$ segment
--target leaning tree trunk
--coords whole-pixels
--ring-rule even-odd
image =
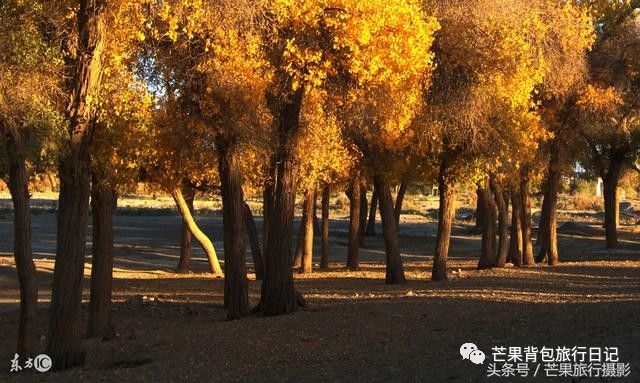
[[[555,139],[552,144],[548,172],[548,177],[544,199],[542,207],[541,218],[539,228],[539,235],[540,251],[537,258],[537,262],[542,262],[546,258],[549,265],[556,265],[558,261],[557,222],[557,204],[560,175],[559,143]]]
[[[496,267],[503,267],[505,266],[509,250],[508,245],[509,226],[508,205],[507,199],[505,198],[505,194],[502,188],[495,178],[494,176],[490,180],[490,186],[493,193],[498,211],[498,234],[497,257]]]
[[[254,265],[256,280],[262,280],[264,273],[264,261],[262,255],[258,232],[253,214],[249,206],[246,202],[243,202],[243,218],[246,230],[248,235],[251,248],[251,252]]]
[[[535,260],[533,254],[531,219],[531,203],[529,195],[529,189],[530,181],[528,171],[523,169],[521,173],[520,182],[520,200],[522,205],[521,214],[521,222],[523,246],[522,250],[523,258],[523,265],[531,265],[535,264]]]
[[[325,269],[329,268],[329,223],[330,205],[329,207],[330,199],[330,189],[329,185],[325,185],[323,189],[322,200],[322,230],[321,251],[321,255],[320,268]]]
[[[490,188],[488,177],[478,185],[478,206],[482,206],[479,210],[485,215],[482,219],[482,230],[481,253],[479,262],[477,267],[479,270],[492,268],[497,266],[496,251],[496,239],[497,229],[496,225],[497,215],[496,213],[497,209],[493,194]]]
[[[381,176],[377,175],[373,178],[378,191],[385,247],[386,257],[386,284],[401,284],[406,283],[399,246],[399,242],[393,207],[393,202],[389,185],[386,182]]]
[[[224,257],[225,262],[224,277],[224,300],[227,311],[227,320],[234,320],[246,315],[249,310],[247,277],[246,272],[245,229],[243,207],[244,202],[239,154],[236,148],[226,142],[218,142],[218,164],[221,183],[221,189],[223,209]]]
[[[482,197],[482,193],[483,193],[479,185],[476,191],[476,201],[475,224],[475,228],[479,228],[483,227],[484,223],[483,221],[486,216],[486,212],[483,211],[484,205],[482,201],[481,202]]]
[[[612,158],[609,163],[609,166],[607,170],[603,175],[604,197],[604,208],[605,212],[604,216],[604,220],[606,243],[607,248],[614,248],[618,246],[617,231],[619,211],[619,207],[617,191],[620,174],[622,166],[622,161],[616,158]]]
[[[189,273],[190,269],[191,251],[192,235],[188,225],[183,221],[182,225],[181,246],[180,257],[178,265],[176,269],[176,273]],[[194,210],[195,190],[190,187],[184,187],[183,192],[184,197],[189,209],[190,213],[194,215]]]
[[[439,204],[438,219],[438,226],[432,271],[432,275],[431,279],[434,281],[442,281],[447,280],[447,274],[446,270],[450,241],[452,223],[454,218],[454,203],[455,197],[453,185],[450,185],[451,180],[447,177],[448,169],[447,163],[444,159],[440,165],[438,177]]]
[[[218,275],[222,275],[223,273],[219,263],[215,249],[210,239],[201,231],[189,209],[189,207],[184,197],[180,188],[178,186],[172,190],[171,194],[182,217],[183,223],[187,225],[192,234],[200,244],[208,259],[211,273]]]
[[[17,144],[9,142],[9,178],[8,185],[11,195],[13,204],[14,232],[14,256],[20,288],[20,313],[17,343],[17,353],[22,356],[33,356],[37,345],[38,333],[38,315],[37,311],[38,291],[36,269],[33,260],[31,241],[31,227],[30,196],[28,188],[28,175],[25,161],[15,151]]]
[[[350,200],[350,209],[349,232],[348,242],[347,267],[350,270],[359,270],[359,248],[360,226],[360,197],[361,199],[359,181],[355,179],[349,187],[348,196]]]
[[[394,209],[394,214],[397,228],[399,229],[399,224],[402,207],[404,198],[407,188],[407,183],[405,182],[401,182],[396,198]]]
[[[52,287],[52,295],[46,353],[52,360],[53,369],[58,370],[65,369],[81,363],[83,359],[83,353],[81,349],[81,313],[82,291],[91,170],[89,148],[94,130],[93,117],[95,113],[94,106],[89,100],[95,97],[99,88],[103,69],[102,58],[105,25],[104,18],[106,5],[100,0],[81,0],[77,15],[77,57],[72,65],[68,65],[69,91],[69,104],[67,110],[69,142],[62,152],[59,168],[60,189],[58,205],[57,248]]]
[[[366,183],[363,181],[360,186],[360,207],[359,230],[359,246],[364,248],[365,242],[365,234],[367,218],[368,209],[367,190]]]
[[[314,216],[316,196],[316,187],[306,193],[305,209],[303,221],[304,229],[302,258],[301,260],[300,273],[311,273],[313,268],[312,260],[313,254],[314,230]]]
[[[378,201],[378,191],[374,185],[369,211],[369,216],[367,222],[365,231],[365,235],[370,236],[375,236],[375,220],[379,202]]]
[[[522,212],[522,207],[519,187],[511,191],[512,213],[509,249],[509,259],[516,267],[520,267],[522,264],[522,253],[523,245],[521,219],[523,213]]]
[[[102,176],[100,171],[96,169],[93,173],[91,196],[91,201],[93,228],[93,243],[90,298],[88,319],[87,336],[108,339],[112,338],[114,334],[111,311],[113,268],[113,217],[117,204],[117,193]]]
[[[291,261],[291,243],[295,196],[295,159],[292,142],[300,129],[300,114],[303,92],[301,88],[285,102],[278,114],[278,127],[277,148],[273,158],[271,169],[274,181],[273,190],[273,199],[270,203],[268,218],[269,227],[265,248],[265,274],[262,284],[260,302],[255,311],[267,316],[285,314],[295,311],[298,306],[305,304],[304,299],[294,288]]]

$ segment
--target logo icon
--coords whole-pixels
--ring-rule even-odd
[[[482,364],[485,359],[485,355],[483,351],[479,350],[477,346],[473,343],[464,343],[460,348],[460,353],[463,359],[467,359],[476,364]]]
[[[46,372],[50,370],[52,366],[52,361],[50,357],[48,355],[44,354],[39,354],[39,355],[35,357],[33,364],[34,368],[39,372]]]

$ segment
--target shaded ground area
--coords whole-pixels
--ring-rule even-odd
[[[404,286],[385,286],[382,235],[367,239],[361,272],[346,272],[342,266],[346,253],[346,222],[339,217],[331,222],[331,270],[296,276],[296,287],[309,299],[309,308],[289,316],[264,318],[254,317],[226,323],[222,300],[223,281],[199,272],[207,269],[201,250],[196,250],[195,273],[185,275],[173,274],[179,252],[180,218],[169,213],[157,215],[118,215],[115,220],[116,264],[114,287],[114,323],[118,337],[110,342],[86,341],[87,357],[86,366],[59,373],[8,373],[17,329],[18,291],[11,253],[11,216],[0,215],[0,363],[0,380],[23,381],[184,381],[377,381],[486,382],[486,368],[460,359],[459,346],[472,341],[488,354],[492,346],[619,346],[621,360],[631,364],[631,378],[614,381],[640,382],[640,235],[635,225],[622,227],[620,250],[604,250],[603,229],[589,217],[560,227],[561,265],[475,271],[481,241],[468,222],[460,221],[453,231],[450,282],[439,283],[428,282],[436,223],[424,215],[404,216],[400,238],[409,284]],[[41,294],[41,333],[45,335],[55,244],[55,213],[44,209],[34,216],[34,239]],[[199,220],[213,237],[222,259],[221,217],[203,213]],[[260,286],[250,274],[250,301],[257,304]],[[489,381],[549,381],[545,379],[493,378]],[[89,277],[90,256],[84,274]]]

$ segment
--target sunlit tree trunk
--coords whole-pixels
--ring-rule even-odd
[[[179,262],[175,272],[179,273],[189,273],[190,269],[192,235],[188,225],[183,220],[182,225],[181,245]],[[194,209],[195,191],[192,187],[185,186],[183,189],[183,194],[189,210],[192,215],[194,214]]]
[[[402,207],[404,198],[407,188],[407,182],[401,182],[396,198],[394,209],[394,213],[396,224],[399,230],[399,224]]]
[[[300,269],[300,273],[311,273],[313,270],[313,265],[312,260],[313,254],[314,232],[314,219],[313,221],[315,207],[316,195],[316,189],[315,187],[306,193],[305,209],[303,221],[304,229],[302,259]]]
[[[247,314],[249,310],[248,295],[248,287],[246,271],[245,229],[243,207],[244,200],[242,186],[242,180],[239,154],[234,146],[227,142],[218,142],[218,164],[221,183],[221,189],[223,209],[224,257],[225,262],[224,275],[224,288],[225,306],[227,310],[227,320],[237,319]]]
[[[510,237],[509,250],[509,260],[517,267],[522,266],[522,253],[523,245],[521,220],[522,214],[522,207],[519,187],[511,191],[512,213]]]
[[[488,178],[480,182],[477,189],[478,199],[478,206],[482,206],[480,210],[485,215],[482,219],[482,229],[481,252],[480,259],[477,268],[480,269],[494,268],[497,264],[496,255],[496,238],[497,230],[496,223],[497,217],[496,212],[497,210],[493,194],[489,186]]]
[[[521,216],[521,223],[523,247],[522,251],[523,257],[523,265],[531,265],[536,264],[533,255],[532,232],[531,223],[531,205],[529,193],[530,185],[530,178],[527,170],[523,169],[521,173],[520,182],[520,201],[522,205]]]
[[[386,260],[386,278],[385,280],[387,284],[401,284],[406,283],[403,267],[402,260],[400,253],[398,236],[393,207],[393,202],[389,185],[381,176],[377,175],[374,178],[378,193],[385,246]]]
[[[373,193],[372,191],[372,197],[369,209],[369,215],[365,231],[365,235],[370,236],[375,236],[375,220],[379,202],[378,201],[378,192],[374,185]]]
[[[618,246],[617,229],[619,217],[619,203],[617,190],[622,166],[622,160],[616,156],[615,156],[610,159],[608,169],[602,174],[604,194],[604,208],[605,212],[604,216],[604,220],[606,243],[607,248],[614,248]]]
[[[447,274],[446,270],[451,234],[451,229],[455,213],[454,206],[455,195],[454,192],[454,186],[449,184],[452,180],[448,179],[447,175],[448,171],[447,163],[444,159],[440,165],[438,177],[439,206],[438,217],[438,226],[435,251],[434,256],[431,279],[434,281],[442,281],[447,280]]]
[[[320,268],[325,269],[329,268],[329,235],[330,195],[330,188],[328,184],[323,187],[322,200],[322,230],[321,251],[321,255]]]
[[[363,247],[365,243],[365,234],[367,219],[368,208],[367,191],[366,183],[363,181],[360,186],[360,207],[359,230],[359,246]]]
[[[20,312],[17,345],[17,353],[24,357],[33,356],[37,345],[38,333],[38,315],[37,311],[38,291],[36,269],[33,260],[31,237],[31,225],[30,196],[28,188],[28,174],[25,161],[19,154],[17,150],[18,144],[10,138],[8,147],[9,151],[9,173],[8,186],[11,194],[13,207],[14,241],[14,256],[20,289]]]
[[[498,212],[498,229],[497,260],[496,267],[503,267],[505,266],[509,250],[508,244],[509,226],[508,203],[505,192],[496,179],[493,176],[490,181],[490,186],[493,193]]]
[[[223,273],[219,263],[217,255],[213,244],[206,234],[201,231],[189,209],[189,207],[183,195],[180,187],[177,187],[172,190],[171,194],[182,217],[183,223],[187,225],[192,234],[197,240],[204,251],[208,259],[211,273],[218,275],[222,275]]]
[[[258,232],[253,214],[248,204],[243,201],[243,213],[245,228],[246,228],[250,244],[252,257],[254,265],[254,269],[256,277],[256,280],[262,280],[264,272],[264,260],[263,260],[261,248],[259,240]]]
[[[94,130],[93,117],[95,113],[94,107],[90,101],[97,94],[103,71],[102,54],[104,39],[104,18],[106,2],[98,0],[80,0],[77,15],[77,26],[78,34],[76,62],[68,67],[70,97],[67,112],[69,124],[69,139],[67,147],[63,149],[59,166],[60,189],[58,205],[57,246],[52,288],[52,295],[46,353],[51,357],[53,368],[58,371],[79,364],[83,361],[83,353],[81,349],[81,309],[85,251],[85,238],[87,226],[91,169],[89,148]]]
[[[297,237],[295,254],[294,255],[292,267],[295,269],[299,269],[301,267],[305,243],[305,236],[306,232],[305,227],[307,219],[308,219],[307,214],[307,199],[305,194],[302,206],[302,215],[298,229],[298,235]]]
[[[537,257],[537,262],[543,262],[546,257],[548,265],[554,265],[558,263],[557,221],[557,205],[558,191],[560,179],[560,164],[559,143],[554,140],[551,148],[547,182],[544,199],[542,207],[539,229],[539,235],[540,251]]]
[[[113,268],[113,217],[117,204],[117,193],[104,178],[99,170],[93,171],[91,195],[93,242],[90,295],[87,336],[108,339],[112,338],[114,334],[111,311]]]
[[[360,188],[358,180],[354,180],[350,186],[347,194],[350,200],[350,209],[349,232],[348,243],[347,266],[349,270],[359,270],[359,247],[360,225]]]

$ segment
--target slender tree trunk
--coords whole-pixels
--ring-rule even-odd
[[[69,82],[69,104],[67,110],[69,141],[68,146],[63,150],[59,168],[60,188],[58,207],[57,246],[52,288],[52,295],[46,353],[52,360],[53,370],[61,370],[82,363],[83,357],[81,346],[81,313],[82,291],[91,170],[89,148],[95,128],[93,122],[95,113],[94,106],[89,100],[95,96],[99,88],[103,71],[102,58],[105,25],[104,18],[106,4],[99,0],[80,0],[77,16],[78,37],[77,46],[78,53],[74,63],[67,66]]]
[[[304,214],[307,219],[303,219],[304,229],[304,236],[302,258],[300,269],[300,273],[311,273],[313,268],[312,260],[313,254],[314,232],[314,225],[313,221],[316,197],[316,187],[306,193],[306,199],[305,204],[306,210]]]
[[[544,199],[542,207],[541,218],[539,229],[539,235],[540,251],[537,258],[537,262],[543,262],[546,257],[548,265],[557,265],[559,256],[558,253],[557,230],[557,202],[560,177],[560,162],[559,143],[554,140],[551,149],[547,185]]]
[[[363,181],[360,186],[360,206],[359,229],[359,246],[364,248],[365,242],[365,234],[367,218],[368,209],[367,190],[366,183]]]
[[[509,249],[509,258],[516,267],[520,267],[522,264],[522,253],[523,245],[521,219],[523,213],[519,188],[518,188],[511,191],[512,208],[512,214],[510,238]]]
[[[603,176],[604,196],[604,207],[605,209],[604,220],[606,243],[607,248],[614,248],[618,246],[617,231],[619,212],[619,204],[617,191],[622,164],[622,161],[616,158],[612,158],[609,162],[609,166],[606,172]]]
[[[330,211],[329,207],[330,199],[330,189],[329,185],[325,185],[323,189],[322,200],[322,226],[321,257],[320,268],[325,269],[329,269],[329,217]]]
[[[394,209],[394,213],[396,224],[397,227],[400,228],[399,222],[404,198],[407,188],[407,183],[405,182],[401,182],[396,198]]]
[[[188,225],[183,220],[182,224],[181,247],[180,257],[178,265],[176,269],[176,273],[189,273],[190,271],[191,250],[192,235]],[[183,194],[189,210],[192,215],[194,214],[194,210],[195,190],[192,188],[187,186],[183,188]]]
[[[296,246],[296,250],[294,255],[293,264],[293,268],[298,269],[301,267],[305,243],[305,236],[306,232],[305,228],[308,218],[307,214],[308,208],[307,206],[308,200],[305,193],[302,208],[302,215],[298,231]]]
[[[369,215],[365,231],[365,235],[370,236],[375,236],[375,220],[379,202],[378,201],[378,192],[374,185],[369,211]]]
[[[454,218],[454,203],[455,197],[453,185],[448,184],[453,181],[447,178],[448,171],[447,162],[443,160],[440,165],[438,177],[439,206],[438,217],[438,226],[435,251],[434,256],[431,279],[434,281],[442,281],[447,280],[447,274],[446,270],[450,241],[452,223]]]
[[[389,185],[386,182],[381,176],[377,175],[373,178],[378,191],[384,239],[385,243],[386,261],[386,284],[401,284],[406,283],[403,267],[402,260],[400,253],[398,236],[393,207],[393,202]]]
[[[245,232],[243,206],[244,202],[239,154],[233,146],[226,142],[218,143],[219,174],[220,174],[223,209],[224,255],[225,262],[224,277],[224,286],[225,306],[227,310],[227,320],[234,320],[246,315],[249,311],[248,294],[248,288],[246,272]]]
[[[493,176],[490,181],[491,189],[493,193],[498,211],[498,237],[497,260],[496,267],[503,267],[505,266],[509,250],[508,243],[509,227],[508,204],[505,194],[502,188],[495,178]]]
[[[38,333],[38,315],[37,311],[38,291],[36,269],[34,264],[31,243],[31,225],[30,196],[28,188],[28,175],[25,160],[15,152],[17,144],[10,140],[9,147],[9,176],[8,185],[11,195],[13,204],[14,234],[14,256],[20,288],[20,313],[17,343],[17,353],[24,357],[33,356],[37,345]]]
[[[491,191],[488,178],[478,184],[478,195],[479,201],[478,206],[482,206],[480,210],[485,215],[482,219],[482,239],[480,260],[477,267],[479,270],[492,268],[497,265],[496,252],[496,239],[497,229],[496,224],[497,216],[496,212],[497,210],[493,194]]]
[[[262,280],[264,272],[264,261],[262,255],[258,232],[253,214],[248,204],[243,200],[243,216],[245,227],[247,231],[251,248],[251,252],[254,265],[254,269],[256,277],[256,280]]]
[[[285,102],[278,114],[278,142],[272,165],[272,174],[274,175],[273,198],[268,217],[269,230],[266,241],[265,250],[265,274],[262,284],[260,302],[255,311],[267,316],[285,314],[295,311],[297,307],[305,305],[304,298],[294,288],[291,264],[291,243],[295,196],[295,181],[296,177],[294,156],[292,142],[299,130],[300,122],[300,114],[303,92],[301,88]]]
[[[359,270],[359,247],[360,225],[360,188],[358,180],[354,180],[350,186],[347,194],[350,200],[350,210],[349,233],[348,245],[347,264],[347,269],[352,270]]]
[[[476,206],[475,218],[476,220],[475,225],[476,229],[484,226],[484,221],[482,221],[486,218],[486,214],[487,213],[482,210],[485,206],[483,202],[482,201],[482,195],[483,191],[481,189],[479,185],[476,191],[476,197],[477,195]]]
[[[114,332],[112,322],[111,309],[113,266],[113,217],[117,204],[117,193],[101,175],[100,171],[94,171],[93,176],[91,194],[91,201],[93,228],[93,243],[90,298],[87,333],[87,337],[97,337],[105,339],[113,338]]]
[[[215,249],[211,241],[200,229],[191,213],[182,193],[181,188],[177,187],[172,190],[171,194],[182,217],[183,223],[187,225],[192,234],[200,244],[208,259],[211,273],[218,275],[222,275],[223,273],[219,263]]]
[[[535,260],[533,256],[532,231],[531,226],[531,204],[529,194],[529,187],[530,181],[528,171],[524,168],[521,173],[520,184],[520,200],[522,205],[521,216],[522,239],[523,243],[523,265],[531,265],[535,264]]]

